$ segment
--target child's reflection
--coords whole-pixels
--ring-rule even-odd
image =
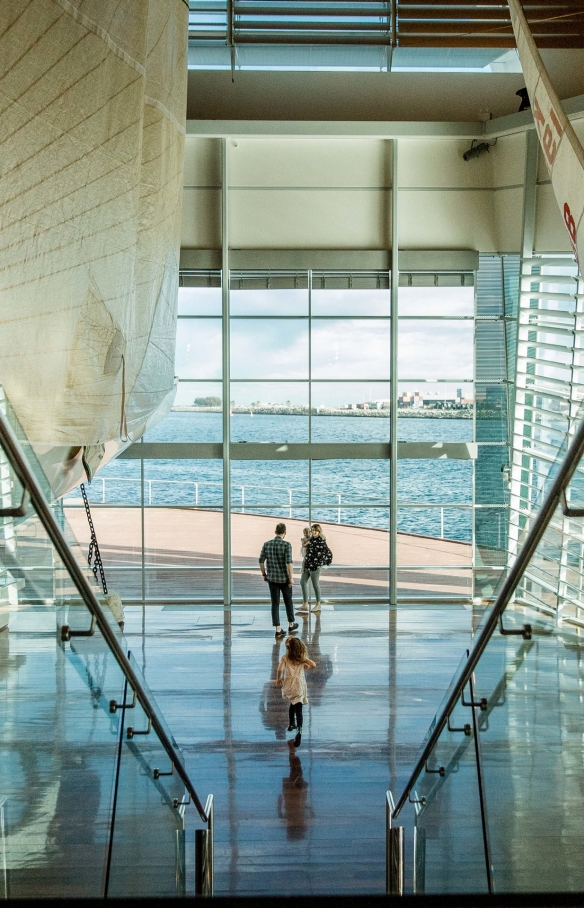
[[[283,638],[279,638],[273,645],[272,649],[270,678],[263,687],[259,708],[264,727],[274,730],[276,739],[281,740],[285,739],[288,722],[288,703],[282,697],[281,689],[276,686],[276,679],[278,666],[280,659],[280,649]]]
[[[293,745],[293,741],[289,741],[289,776],[282,778],[282,793],[278,798],[278,817],[286,821],[286,835],[288,840],[298,840],[305,837],[307,826],[307,812],[312,818],[312,810],[307,804],[308,783],[304,780],[301,761]]]

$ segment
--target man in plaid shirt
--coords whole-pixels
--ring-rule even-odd
[[[260,569],[264,578],[269,584],[271,598],[272,616],[272,623],[276,629],[275,638],[285,636],[286,632],[281,628],[279,613],[280,593],[282,593],[289,623],[289,632],[296,630],[299,626],[294,621],[294,615],[292,595],[293,577],[293,567],[292,548],[290,543],[285,541],[286,525],[280,522],[276,527],[275,538],[264,543],[259,558]]]

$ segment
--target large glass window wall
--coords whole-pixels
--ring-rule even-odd
[[[106,570],[126,601],[223,601],[228,569],[232,601],[243,603],[267,596],[257,561],[262,542],[271,537],[278,520],[286,522],[298,573],[300,568],[302,528],[321,522],[335,558],[321,576],[324,601],[389,601],[390,509],[393,500],[397,517],[398,598],[408,599],[471,599],[478,556],[474,531],[478,506],[497,523],[495,551],[506,547],[506,504],[486,488],[477,506],[475,466],[493,445],[507,451],[507,370],[504,350],[502,372],[491,384],[477,383],[476,340],[481,321],[472,274],[400,274],[398,340],[398,483],[394,495],[390,487],[389,455],[391,442],[390,277],[388,273],[231,272],[229,290],[229,331],[225,332],[220,272],[191,273],[180,289],[177,346],[178,389],[173,411],[120,458],[99,472],[89,490]],[[487,433],[477,415],[478,397],[497,414]],[[85,538],[79,501],[74,495],[66,504]],[[224,333],[229,337],[229,386],[223,364]],[[226,532],[230,543],[231,562],[224,560]],[[223,435],[228,413],[229,449]],[[505,315],[488,315],[494,325]],[[229,471],[224,470],[223,457],[229,455]],[[222,512],[229,502],[229,523]]]
[[[510,553],[516,553],[520,532],[532,516],[533,508],[539,501],[548,472],[577,429],[584,392],[583,352],[584,348],[583,285],[572,257],[550,253],[534,255],[522,263],[522,287],[518,329],[517,391],[516,395],[511,486]],[[519,599],[573,623],[584,626],[584,543],[577,520],[564,517],[558,512],[550,528],[556,543],[543,549],[527,570],[519,591]],[[572,494],[579,505],[581,497],[580,481],[577,475],[572,484]]]

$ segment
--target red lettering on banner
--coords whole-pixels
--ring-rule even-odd
[[[550,108],[550,118],[560,138],[563,134],[563,129],[559,121],[553,108]]]
[[[534,99],[533,114],[534,118],[537,127],[538,121],[543,128],[546,124],[545,118],[542,112],[538,102],[536,98]]]
[[[579,264],[577,245],[577,230],[575,220],[570,210],[568,203],[565,203],[563,208],[564,220],[570,237],[571,243],[576,260]]]
[[[558,143],[554,136],[550,122],[553,126],[559,140],[563,134],[563,129],[554,110],[550,106],[549,115],[549,122],[545,117],[537,100],[538,99],[534,99],[533,112],[535,122],[540,136],[540,140],[549,165],[553,165],[558,149]]]
[[[557,151],[557,144],[553,137],[551,128],[550,128],[549,124],[546,124],[543,136],[541,138],[541,143],[550,166],[553,165]]]

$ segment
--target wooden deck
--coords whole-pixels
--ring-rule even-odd
[[[222,515],[219,511],[167,508],[146,509],[144,533],[147,599],[177,599],[220,598],[222,594]],[[388,594],[389,533],[383,530],[339,524],[323,524],[328,542],[334,554],[334,563],[321,574],[323,599],[361,598],[385,598]],[[411,534],[398,534],[398,588],[402,596],[466,597],[472,594],[471,570],[472,548],[470,544]],[[141,596],[141,520],[139,508],[100,508],[94,506],[92,512],[103,560],[112,584],[130,599]],[[232,578],[234,597],[264,599],[266,592],[258,567],[258,556],[263,542],[272,537],[279,517],[232,513]],[[65,512],[76,539],[85,547],[89,541],[89,532],[84,510],[68,507]],[[306,523],[298,520],[285,520],[295,559],[295,578],[299,580],[301,532]]]

